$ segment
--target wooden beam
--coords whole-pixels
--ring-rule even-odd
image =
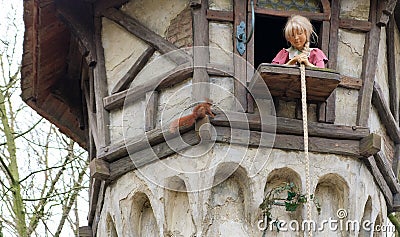
[[[388,68],[389,97],[390,107],[393,116],[399,125],[399,96],[397,90],[397,85],[396,64],[396,60],[395,37],[396,23],[393,15],[392,15],[388,24],[386,31],[387,56]]]
[[[340,10],[340,0],[333,0],[332,3],[330,28],[329,55],[328,68],[335,70],[337,69],[338,51],[338,34],[340,22],[339,18]],[[336,91],[334,91],[328,98],[325,103],[319,106],[319,121],[324,122],[330,123],[334,123],[335,119],[336,95]],[[320,120],[324,118],[324,121]]]
[[[380,36],[381,28],[376,25],[377,0],[371,0],[370,15],[369,20],[372,24],[371,32],[367,33],[365,42],[362,72],[361,78],[363,79],[363,85],[359,93],[358,103],[357,120],[357,125],[364,126],[368,126],[368,121],[370,113],[371,107],[371,101],[377,64],[377,60],[379,53]]]
[[[146,132],[152,130],[156,127],[157,108],[158,102],[158,93],[157,91],[153,91],[151,92],[147,92],[146,94],[145,107],[145,130]]]
[[[144,97],[147,92],[156,90],[171,86],[178,83],[183,81],[191,76],[193,72],[193,68],[190,63],[186,63],[178,66],[171,70],[157,77],[153,78],[149,78],[149,80],[135,86],[127,90],[119,92],[105,98],[103,102],[105,110],[110,110],[122,107],[127,100],[132,101]]]
[[[92,225],[93,235],[96,236],[97,236],[98,224],[100,220],[100,217],[104,201],[104,198],[107,185],[108,186],[107,182],[103,181],[101,184],[97,201],[96,208],[94,216],[93,224]]]
[[[91,179],[90,193],[89,200],[89,207],[88,222],[89,226],[92,226],[93,223],[98,200],[101,187],[101,186],[104,181],[102,180],[97,179],[93,178],[94,179]]]
[[[147,148],[150,146],[154,146],[163,142],[167,139],[173,139],[180,134],[175,133],[171,133],[168,128],[157,128],[147,132],[142,136],[137,137],[130,139],[129,138],[129,142],[122,141],[117,143],[112,144],[102,150],[98,157],[105,160],[110,163],[111,163],[120,158]],[[181,134],[183,134],[193,129],[193,125],[189,125],[191,126],[182,127],[181,126],[179,130]]]
[[[231,112],[227,112],[223,113],[215,112],[216,114],[215,118],[211,119],[211,123],[216,126],[223,126],[235,128],[248,129],[266,132],[275,132],[279,134],[283,134],[302,135],[303,133],[302,121],[299,120],[281,117],[277,117],[275,122],[275,117],[263,116],[263,123],[261,123],[261,119],[259,115],[254,114]],[[348,126],[342,125],[326,124],[314,122],[309,122],[308,127],[309,135],[312,136],[329,138],[355,140],[359,140],[369,135],[369,129],[366,127]]]
[[[393,172],[391,168],[391,164],[389,164],[387,159],[385,155],[382,151],[378,152],[377,152],[374,156],[377,166],[378,167],[392,192],[393,193],[400,193],[400,186],[398,180]]]
[[[389,210],[391,210],[393,206],[393,195],[382,174],[376,164],[374,157],[370,156],[372,157],[370,157],[366,159],[362,159],[370,171],[376,183],[382,192],[386,201]]]
[[[134,18],[121,11],[114,8],[109,8],[103,12],[105,17],[113,21],[125,29],[129,32],[142,40],[150,45],[163,54],[164,54],[174,51],[176,52],[167,55],[169,58],[178,64],[182,64],[191,61],[191,57],[185,53],[173,44],[156,33],[149,29]]]
[[[391,112],[387,102],[385,100],[383,93],[381,89],[377,83],[374,83],[373,88],[372,100],[372,104],[374,105],[383,124],[384,125],[389,136],[395,143],[400,143],[400,135],[399,126],[395,119],[394,118]]]
[[[194,8],[192,9],[193,25],[193,60],[194,68],[193,72],[192,89],[192,97],[194,101],[200,101],[210,97],[209,76],[206,69],[206,66],[209,61],[210,56],[209,53],[209,25],[208,21],[206,17],[206,13],[208,8],[208,0],[202,0],[202,3],[200,7]]]
[[[304,143],[303,136],[280,134],[275,134],[275,141],[273,134],[266,133],[255,131],[249,131],[238,129],[234,129],[227,127],[214,127],[217,132],[217,136],[216,141],[226,143],[257,147],[259,146],[270,147],[286,150],[304,151]],[[309,152],[325,153],[349,156],[360,158],[361,156],[359,150],[359,141],[355,140],[329,139],[327,138],[311,137],[309,139]],[[261,143],[260,141],[261,137],[265,138]]]
[[[363,84],[363,83],[361,78],[357,78],[344,75],[340,75],[340,82],[338,86],[349,89],[355,89],[360,90]]]
[[[105,64],[104,50],[102,44],[102,38],[101,34],[102,28],[102,22],[101,18],[96,17],[94,21],[95,29],[95,34],[94,38],[95,44],[96,49],[97,63],[94,69],[94,87],[96,112],[98,141],[99,145],[97,147],[97,155],[101,148],[107,146],[110,141],[110,132],[108,126],[110,124],[108,111],[105,110],[103,104],[103,99],[108,95],[107,80]]]
[[[234,70],[235,74],[234,79],[234,90],[235,106],[234,110],[241,112],[247,112],[247,92],[246,88],[247,82],[247,58],[246,53],[240,55],[237,51],[237,46],[238,42],[235,37],[237,29],[236,28],[242,21],[246,23],[247,15],[247,1],[238,0],[234,0],[234,27],[233,31],[234,51],[234,55],[233,59],[234,63]],[[246,38],[249,31],[249,29],[245,30]]]
[[[232,22],[233,24],[234,19],[234,15],[232,11],[231,11],[213,10],[209,9],[207,11],[207,19],[210,21],[215,21],[228,22]]]
[[[110,176],[109,180],[110,182],[114,181],[122,175],[135,169],[150,163],[158,160],[164,158],[195,145],[199,143],[200,139],[198,135],[194,130],[191,130],[178,137],[173,138],[167,142],[169,143],[164,142],[135,152],[129,152],[130,156],[122,158],[110,163]],[[171,144],[174,149],[171,149]]]
[[[368,136],[360,140],[360,154],[365,157],[369,157],[374,155],[381,150],[381,142],[382,138],[378,135],[373,133]]]
[[[90,100],[89,89],[88,89],[85,84],[83,87],[84,98],[85,98],[87,110],[89,127],[89,135],[93,140],[94,144],[94,147],[98,147],[100,146],[99,139],[97,133],[97,122],[96,115],[97,114],[93,113],[93,105],[92,105]],[[95,158],[93,157],[91,156],[91,158]]]
[[[122,91],[128,89],[131,83],[138,74],[141,71],[152,56],[156,50],[152,47],[148,47],[139,57],[136,61],[124,76],[119,80],[111,91],[111,95]]]
[[[101,159],[94,159],[90,162],[89,166],[90,170],[90,177],[95,179],[102,180],[107,180],[110,175],[109,167],[109,163]]]
[[[339,22],[339,26],[340,28],[354,31],[367,32],[368,32],[371,30],[372,26],[371,22],[363,20],[350,19],[346,18],[344,19],[340,19]]]

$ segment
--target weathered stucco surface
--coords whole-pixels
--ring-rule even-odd
[[[338,87],[336,90],[336,104],[335,111],[336,115],[335,124],[339,124],[343,125],[354,126],[356,125],[357,113],[358,101],[359,91],[357,90],[349,89]]]
[[[232,24],[228,23],[216,23],[213,22],[209,23],[210,57],[210,63],[223,64],[233,69],[233,41],[232,37],[233,33],[233,28]]]
[[[175,18],[179,13],[185,9],[189,2],[185,0],[176,0],[172,1],[168,0],[136,0],[134,1],[130,1],[120,9],[125,12],[139,21],[144,25],[159,35],[164,36],[167,29],[170,24],[171,20]]]
[[[210,0],[209,3],[209,8],[213,10],[219,10],[232,11],[233,9],[233,0]]]
[[[234,79],[231,77],[210,77],[210,98],[212,98],[215,107],[225,111],[233,110],[235,104],[234,87]]]
[[[139,223],[143,218],[151,219],[144,214],[132,215],[132,208],[139,211],[145,209],[155,217],[153,230],[163,236],[168,233],[175,233],[177,237],[196,232],[196,236],[258,236],[262,234],[257,228],[257,224],[260,219],[260,211],[258,207],[262,201],[265,188],[269,189],[278,183],[295,181],[304,190],[305,185],[304,156],[303,152],[286,152],[275,148],[269,157],[268,150],[260,150],[233,145],[217,144],[202,156],[189,159],[177,154],[163,160],[165,165],[160,166],[160,162],[149,164],[143,170],[129,172],[113,183],[107,188],[99,224],[98,237],[107,236],[107,216],[111,217],[112,222],[119,236],[133,236],[135,226],[131,223]],[[373,223],[377,216],[386,216],[386,206],[383,196],[375,184],[373,178],[367,168],[356,159],[343,156],[310,153],[310,157],[312,166],[311,170],[312,192],[316,194],[320,201],[323,211],[319,217],[314,209],[313,213],[315,220],[322,221],[327,217],[336,218],[336,211],[340,208],[346,209],[348,213],[348,219],[361,221],[364,215],[364,210],[368,211],[368,217]],[[169,187],[184,189],[195,192],[184,193],[164,189],[172,179],[174,185]],[[149,200],[141,204],[134,200],[136,196],[145,197]],[[295,218],[300,220],[306,216],[304,207]],[[203,172],[194,175],[182,170],[198,169]],[[302,233],[284,233],[284,236],[302,236]],[[286,212],[277,208],[279,216],[286,216]],[[372,201],[367,205],[372,205],[371,211],[366,206],[368,198]],[[177,206],[175,197],[182,201]],[[175,171],[166,168],[166,166],[174,167]],[[201,191],[194,191],[205,187],[209,187]],[[225,174],[225,178],[221,179],[221,174]],[[184,217],[176,215],[180,212]],[[179,224],[182,220],[186,225]]]
[[[109,94],[117,82],[127,73],[129,69],[136,61],[139,57],[149,46],[144,42],[128,32],[124,29],[110,20],[103,18],[102,39],[103,46],[104,50],[106,71],[108,88]]]
[[[361,77],[362,69],[362,60],[364,52],[365,37],[365,33],[358,33],[340,29],[338,36],[338,58],[337,71],[343,75],[359,78]]]
[[[368,20],[369,15],[370,1],[368,0],[360,0],[356,1],[352,0],[344,0],[340,1],[341,8],[340,15],[341,18],[351,18],[361,20]]]
[[[384,27],[382,27],[381,30],[379,49],[379,51],[377,63],[377,67],[375,77],[375,82],[379,85],[382,90],[387,106],[389,107],[389,90],[388,77],[387,56],[386,35],[386,31]]]

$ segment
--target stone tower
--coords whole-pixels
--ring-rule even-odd
[[[22,97],[25,102],[75,140],[90,153],[90,203],[87,225],[80,228],[80,236],[263,236],[260,229],[261,211],[259,207],[267,192],[285,183],[294,183],[302,193],[309,178],[312,193],[320,202],[321,214],[312,208],[312,219],[317,225],[315,236],[383,236],[388,214],[400,208],[398,177],[400,153],[399,107],[400,59],[399,4],[392,0],[321,0],[295,1],[249,0],[24,0],[25,37],[22,71]],[[319,37],[315,47],[322,49],[329,58],[328,70],[306,70],[308,88],[307,101],[310,160],[310,176],[305,171],[302,118],[299,87],[299,70],[295,67],[281,67],[268,64],[279,50],[287,46],[282,31],[286,19],[293,14],[302,14],[311,20]],[[179,118],[192,114],[192,109],[211,98],[214,117],[210,116],[183,124],[176,132],[171,125]],[[306,219],[306,208],[301,206],[294,212],[288,212],[279,206],[274,209],[274,216],[287,222],[296,221],[301,224]],[[344,225],[333,229],[322,225],[327,221],[369,223],[364,227],[347,230]],[[302,228],[284,231],[267,230],[267,236],[304,236]]]

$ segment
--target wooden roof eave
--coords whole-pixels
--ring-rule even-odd
[[[58,81],[66,79],[66,62],[68,55],[68,51],[70,35],[69,29],[57,18],[55,4],[47,1],[47,4],[42,4],[41,1],[28,0],[24,2],[24,17],[25,28],[21,74],[21,98],[32,108],[45,118],[55,125],[64,133],[85,148],[86,146],[86,132],[80,128],[77,120],[70,107],[65,103],[54,96],[51,92],[52,85]]]

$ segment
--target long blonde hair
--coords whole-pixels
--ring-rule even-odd
[[[285,26],[284,30],[284,34],[287,41],[289,41],[289,39],[293,33],[295,31],[296,31],[300,30],[305,32],[306,34],[307,40],[302,51],[302,52],[307,53],[310,51],[310,40],[314,41],[313,42],[313,43],[317,41],[318,37],[314,30],[313,26],[308,18],[305,17],[300,15],[292,15],[288,20]]]

